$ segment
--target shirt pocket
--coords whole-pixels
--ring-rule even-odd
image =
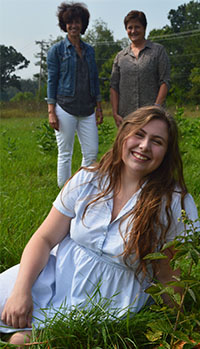
[[[140,70],[142,73],[147,75],[148,78],[151,74],[157,75],[157,70],[158,66],[157,57],[155,55],[151,55],[150,53],[147,54],[142,56],[140,60]]]
[[[71,55],[66,55],[61,58],[60,70],[63,74],[67,74],[69,71],[70,63],[71,59]]]

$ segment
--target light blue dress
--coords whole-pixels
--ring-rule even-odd
[[[115,220],[111,221],[113,200],[108,197],[101,199],[94,205],[90,205],[83,221],[82,217],[86,204],[99,192],[98,183],[94,173],[84,170],[80,170],[68,183],[60,193],[54,203],[54,207],[63,214],[72,218],[69,234],[65,238],[58,246],[56,252],[52,251],[48,263],[35,282],[32,289],[32,294],[34,303],[33,322],[36,327],[43,327],[37,322],[47,317],[51,319],[57,310],[69,311],[70,307],[76,306],[83,307],[87,302],[88,296],[92,296],[98,285],[100,293],[97,293],[97,301],[100,294],[111,301],[109,310],[119,309],[118,315],[122,315],[129,309],[134,312],[138,312],[144,305],[148,297],[144,290],[150,285],[147,278],[142,282],[135,277],[136,263],[130,267],[126,266],[121,255],[123,251],[123,240],[119,230],[120,220],[133,208],[142,189],[135,193],[122,209]],[[9,295],[14,284],[19,266],[17,264],[0,275],[0,306],[2,310],[6,300]],[[174,192],[172,205],[173,219],[166,241],[173,240],[176,235],[183,231],[183,224],[177,220],[181,215],[181,209],[180,194]],[[186,212],[191,219],[197,219],[197,211],[192,197],[188,194],[185,199]],[[12,332],[16,329],[0,327],[1,332]],[[126,219],[121,225],[121,232],[124,233],[127,223]],[[1,321],[0,326],[5,326]]]

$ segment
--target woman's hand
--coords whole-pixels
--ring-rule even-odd
[[[55,111],[50,111],[49,114],[49,123],[50,127],[51,127],[56,130],[59,131],[59,122],[56,114]]]
[[[96,118],[96,121],[97,125],[101,124],[103,121],[103,113],[101,108],[96,108],[95,114]]]
[[[110,89],[110,97],[112,108],[113,116],[117,127],[118,129],[121,124],[123,120],[123,119],[118,113],[119,98],[119,94],[115,89],[111,88]]]
[[[177,277],[180,277],[180,271],[179,269],[173,270],[170,265],[170,261],[173,257],[176,252],[171,246],[170,248],[165,249],[163,253],[165,254],[167,258],[158,260],[156,264],[156,278],[157,278],[159,282],[166,286],[168,285],[168,282],[175,281]],[[174,307],[175,303],[172,301],[168,294],[162,294],[162,297],[165,303],[170,307]],[[182,288],[177,286],[173,286],[174,292],[179,294],[182,295],[183,290]]]
[[[32,299],[31,292],[13,292],[6,302],[4,309],[2,313],[1,319],[6,325],[11,326],[15,328],[23,328],[27,327],[31,328],[33,326],[31,325],[32,319],[33,303]]]
[[[123,120],[123,119],[119,114],[115,114],[114,117],[115,123],[118,128],[119,128],[119,127],[121,124]]]

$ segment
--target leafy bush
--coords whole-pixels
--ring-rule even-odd
[[[181,270],[181,274],[179,278],[174,278],[174,281],[168,283],[167,286],[157,282],[146,291],[154,298],[156,304],[151,307],[151,310],[160,313],[160,318],[159,322],[155,321],[147,323],[149,328],[146,334],[147,339],[152,343],[162,344],[163,348],[175,348],[175,345],[181,341],[188,344],[187,349],[192,348],[200,343],[200,296],[199,298],[200,290],[200,265],[199,261],[200,257],[200,232],[197,222],[193,222],[186,216],[185,211],[182,211],[182,220],[185,226],[184,234],[176,237],[173,241],[168,243],[163,246],[163,251],[172,246],[175,248],[176,252],[170,264],[173,269],[179,268]],[[167,294],[176,306],[172,309],[168,308],[163,302],[161,296],[163,293]],[[159,258],[157,253],[148,255],[144,258],[151,260]],[[173,286],[179,287],[183,290],[181,295],[174,292]],[[160,258],[165,256],[164,253]],[[194,270],[198,273],[193,272]]]
[[[32,101],[34,98],[34,96],[32,92],[19,92],[13,97],[12,97],[10,101],[13,102],[21,102]]]
[[[111,145],[113,142],[114,141],[115,127],[112,125],[106,120],[104,120],[104,122],[102,124],[98,125],[98,129],[99,143],[100,147],[102,145],[112,146]]]
[[[41,151],[42,152],[44,153],[49,152],[53,152],[57,150],[57,146],[55,134],[54,129],[49,126],[49,124],[47,120],[46,120],[42,122],[40,126],[37,126],[37,143]]]
[[[181,142],[188,143],[198,149],[200,149],[200,118],[192,119],[193,120],[189,119],[183,117],[184,112],[184,108],[179,108],[176,110],[175,117],[175,118],[177,122],[180,134],[181,140]]]

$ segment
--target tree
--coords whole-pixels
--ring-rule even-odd
[[[192,30],[197,29],[199,29],[200,23],[200,5],[199,1],[191,1],[187,4],[184,4],[179,6],[177,10],[171,9],[169,12],[168,19],[170,20],[172,29],[175,33]]]
[[[27,67],[30,62],[20,53],[18,52],[11,46],[8,47],[4,45],[0,45],[1,64],[0,65],[0,78],[1,76],[0,88],[1,92],[5,91],[5,89],[11,86],[20,89],[20,81],[18,80],[21,78],[13,73],[17,70],[20,70]]]
[[[40,47],[40,51],[34,55],[39,60],[34,65],[39,66],[39,73],[35,74],[34,73],[34,78],[37,79],[38,83],[38,90],[37,97],[40,99],[44,99],[45,96],[46,98],[46,94],[47,74],[48,76],[47,67],[47,61],[46,63],[47,58],[47,54],[50,47],[57,42],[63,39],[63,37],[59,36],[55,39],[53,39],[51,35],[48,41],[44,40],[34,42]]]
[[[200,104],[200,68],[196,68],[198,67],[192,69],[189,79],[191,83],[192,86],[188,94],[188,96],[195,104],[195,102],[199,104]]]
[[[21,79],[20,81],[21,87],[21,91],[24,92],[30,92],[34,95],[35,95],[37,90],[38,86],[36,79]]]
[[[35,41],[36,45],[39,45],[40,49],[40,51],[39,52],[35,54],[35,57],[39,59],[35,64],[37,66],[39,66],[39,72],[38,74],[34,74],[34,77],[38,79],[38,93],[40,94],[41,87],[47,80],[47,66],[46,59],[48,50],[51,45],[51,43],[44,40],[40,40],[42,41]]]
[[[99,74],[100,83],[101,87],[101,95],[103,100],[105,101],[109,101],[110,97],[110,79],[112,68],[113,62],[115,57],[115,53],[106,61],[105,61],[101,68],[101,72]]]
[[[98,71],[101,72],[101,68],[104,63],[115,53],[116,53],[122,49],[123,44],[123,40],[119,41],[114,41],[114,37],[112,31],[108,29],[107,25],[103,20],[99,19],[94,22],[94,25],[92,29],[88,30],[87,34],[83,37],[83,40],[87,43],[94,47]]]
[[[194,91],[199,90],[194,85],[198,79],[194,78],[198,71],[194,68],[200,68],[199,61],[200,21],[200,3],[197,1],[190,1],[190,3],[179,6],[177,10],[173,9],[169,11],[168,19],[170,20],[170,25],[165,26],[161,29],[151,31],[149,36],[152,40],[160,43],[164,45],[170,58],[171,68],[171,88],[170,92],[174,102],[181,104],[185,102],[191,95],[190,90],[193,89],[193,102],[198,103],[199,98],[194,96]]]
[[[110,77],[112,68],[112,64],[115,56],[117,53],[128,45],[128,39],[124,38],[120,40],[115,41],[112,31],[108,29],[107,24],[102,20],[100,19],[95,21],[92,29],[88,31],[86,35],[83,38],[83,40],[93,46],[95,50],[95,55],[100,81],[100,86],[102,98],[106,101],[110,100],[109,99],[110,82]]]

